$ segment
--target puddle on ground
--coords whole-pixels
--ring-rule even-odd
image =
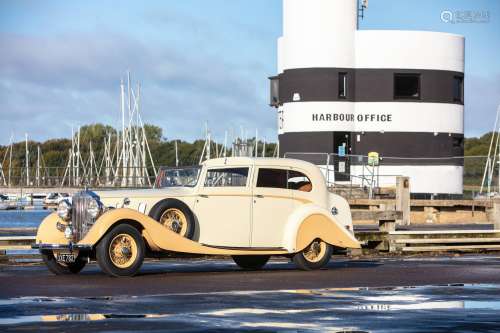
[[[169,316],[166,314],[61,314],[57,315],[44,315],[22,316],[11,318],[0,318],[0,325],[5,325],[20,324],[34,322],[58,322],[81,321],[97,321],[109,319],[133,319],[156,318],[163,318]]]
[[[424,327],[416,327],[415,323],[426,322],[425,330],[440,329],[444,331],[454,331],[461,327],[474,327],[480,324],[484,332],[493,332],[500,324],[500,319],[495,315],[500,309],[500,285],[450,284],[452,285],[414,287],[346,288],[302,289],[274,291],[246,291],[170,294],[158,295],[72,298],[24,297],[0,301],[0,325],[49,327],[43,325],[64,325],[70,322],[74,325],[106,322],[107,327],[125,326],[117,330],[137,331],[156,328],[185,326],[197,331],[223,328],[241,330],[287,331],[294,330],[309,332],[385,332],[389,326],[395,331],[410,332]],[[145,308],[149,313],[143,314]]]

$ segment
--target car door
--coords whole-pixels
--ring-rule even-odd
[[[199,236],[199,242],[206,245],[232,247],[250,247],[250,236],[252,191],[249,181],[250,171],[250,167],[231,167],[229,168],[211,168],[207,169],[203,182],[200,187],[194,206],[194,212],[198,220]]]
[[[255,171],[253,194],[252,237],[252,247],[263,248],[273,248],[282,247],[283,232],[289,216],[292,212],[294,208],[292,195],[292,191],[287,187],[287,175],[290,168],[282,167],[258,167]]]

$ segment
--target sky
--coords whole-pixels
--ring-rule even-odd
[[[269,76],[276,74],[276,40],[282,33],[282,0],[206,0],[120,1],[102,0],[74,1],[52,0],[0,0],[0,144],[7,144],[12,133],[15,141],[23,140],[25,132],[36,141],[59,137],[71,137],[71,127],[98,122],[120,127],[120,81],[130,69],[133,82],[141,83],[141,111],[144,121],[161,127],[165,138],[191,140],[202,137],[206,121],[216,140],[221,141],[225,131],[239,132],[243,127],[252,137],[258,127],[259,136],[273,142],[277,136],[275,109],[268,106]],[[465,104],[465,136],[477,136],[492,129],[497,106],[500,102],[500,0],[371,0],[359,29],[395,29],[444,31],[464,35],[466,39]],[[441,13],[446,10],[454,13],[467,11],[489,13],[488,22],[442,22]]]

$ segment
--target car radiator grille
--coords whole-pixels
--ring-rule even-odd
[[[91,195],[85,192],[80,192],[75,194],[72,198],[72,220],[74,236],[74,241],[77,242],[83,239],[92,226],[94,222],[93,218],[88,214],[87,209],[91,200],[94,200]]]

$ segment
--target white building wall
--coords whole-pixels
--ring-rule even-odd
[[[387,165],[381,165],[378,170],[379,176],[379,186],[384,187],[394,187],[397,175],[407,176],[410,177],[410,191],[413,193],[424,193],[439,194],[443,193],[454,194],[462,194],[463,188],[463,166],[443,165],[430,165],[422,166],[400,165],[395,166]],[[367,173],[361,165],[355,165],[351,167],[351,174],[360,176]],[[353,176],[353,183],[361,185],[361,179]]]
[[[281,63],[278,70],[283,70],[297,68],[326,67],[340,67],[353,68],[355,64],[354,44],[357,20],[357,5],[356,0],[283,0],[283,36],[279,48],[279,58]]]
[[[464,58],[465,40],[463,36],[446,33],[424,31],[372,30],[356,30],[355,57],[356,57],[355,64],[356,68],[383,68],[416,69],[448,70],[451,71],[464,72]]]

